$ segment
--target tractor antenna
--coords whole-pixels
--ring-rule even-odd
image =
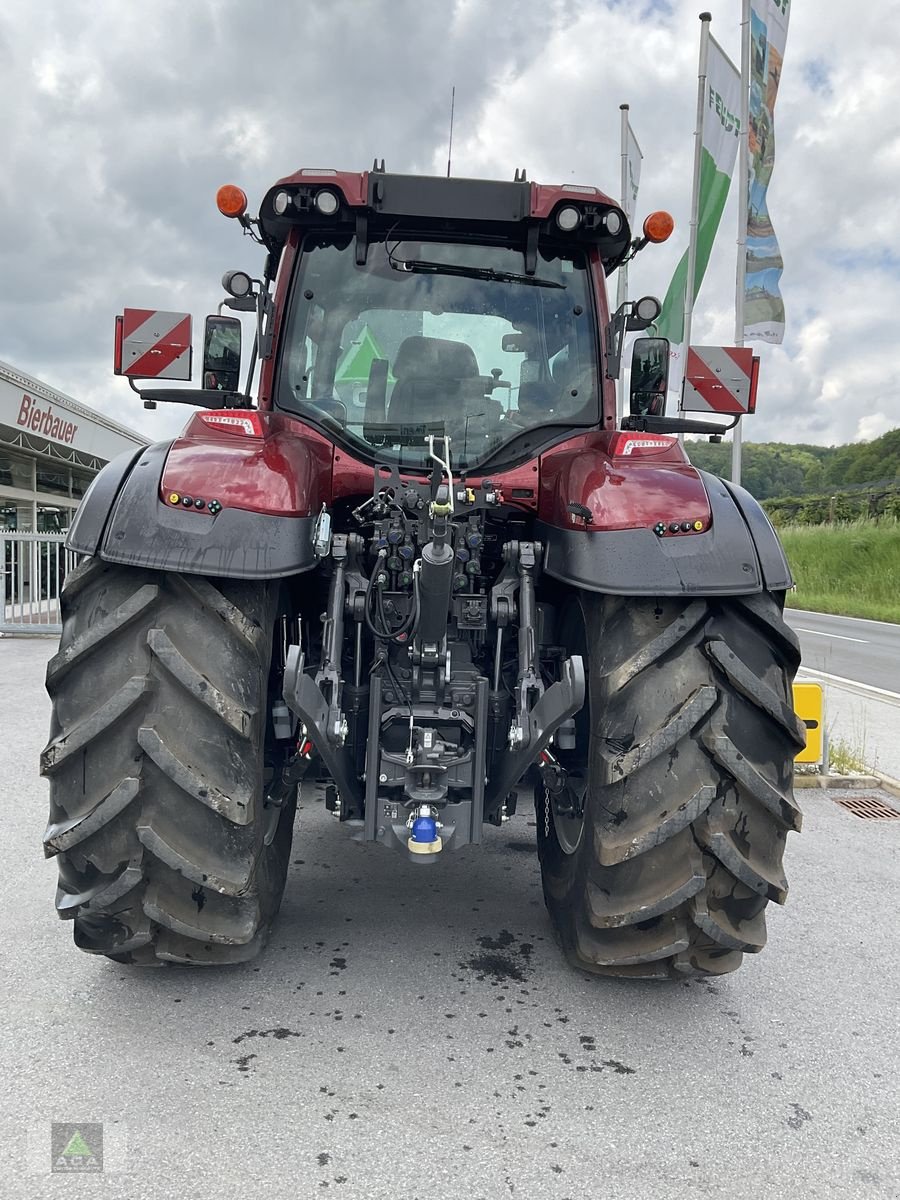
[[[455,104],[455,84],[451,90],[450,123],[448,149],[447,178],[450,178],[451,172],[452,142]]]

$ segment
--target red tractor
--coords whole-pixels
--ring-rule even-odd
[[[664,416],[668,344],[649,337],[635,342],[629,417],[617,422],[615,386],[626,331],[647,329],[660,309],[651,296],[609,312],[605,279],[646,243],[667,237],[672,220],[655,213],[634,238],[621,206],[595,188],[386,174],[383,163],[364,173],[303,169],[275,184],[252,220],[240,189],[222,188],[218,204],[268,251],[260,280],[229,271],[224,306],[256,315],[245,392],[239,391],[240,319],[208,318],[201,390],[141,390],[148,406],[164,400],[198,405],[181,437],[110,462],[89,488],[67,543],[84,558],[64,584],[62,643],[46,674],[53,705],[51,739],[41,758],[52,796],[45,851],[59,859],[58,909],[82,949],[128,963],[234,964],[258,953],[281,903],[300,784],[319,797],[355,841],[382,843],[411,864],[434,866],[503,822],[533,793],[545,901],[571,964],[598,974],[648,977],[723,974],[766,943],[765,906],[787,896],[781,858],[787,833],[801,824],[791,792],[793,757],[805,738],[790,701],[799,648],[781,613],[791,574],[773,529],[748,492],[692,468],[674,432],[716,433],[716,426]]]

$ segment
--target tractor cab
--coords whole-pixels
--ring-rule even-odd
[[[260,230],[280,264],[279,291],[284,299],[284,321],[265,387],[272,407],[298,416],[364,460],[385,461],[412,470],[428,467],[427,437],[450,437],[455,465],[462,471],[533,454],[537,432],[543,442],[577,428],[595,428],[602,422],[604,392],[598,331],[606,322],[604,290],[595,286],[593,272],[604,273],[630,249],[630,236],[622,210],[595,189],[541,189],[518,177],[513,183],[397,176],[377,170],[364,175],[300,172],[273,187],[261,205]]]
[[[306,234],[298,254],[273,390],[274,407],[298,416],[344,444],[351,453],[413,469],[426,467],[427,435],[451,437],[456,466],[470,470],[536,431],[597,426],[600,420],[600,369],[588,258],[581,246],[540,248],[534,275],[523,273],[522,252],[505,245],[411,238],[399,233],[370,243],[365,264],[357,264],[353,237]]]

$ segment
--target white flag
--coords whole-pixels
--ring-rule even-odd
[[[740,73],[709,32],[708,62],[701,132],[699,192],[691,207],[697,214],[696,239],[696,259],[691,308],[700,290],[727,198],[737,154],[740,134],[741,84]],[[687,281],[689,252],[685,252],[674,273],[656,327],[656,335],[670,339],[670,389],[680,393],[684,372],[685,351],[684,337],[685,296]]]
[[[629,225],[633,225],[635,217],[643,156],[630,124],[626,117],[625,145],[624,149],[625,167],[624,193],[622,199]]]
[[[623,105],[621,133],[622,178],[621,183],[622,191],[621,202],[632,232],[637,208],[637,198],[641,174],[642,152],[630,124],[627,106]],[[628,266],[623,263],[619,268],[617,295],[617,308],[621,308],[628,298]],[[625,382],[624,373],[620,373],[617,391],[618,416],[620,420],[624,412],[625,392]]]

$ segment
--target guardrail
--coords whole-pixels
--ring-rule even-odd
[[[78,555],[65,547],[65,534],[39,534],[14,531],[0,531],[0,633],[27,635],[61,633],[59,596],[67,572],[75,566]]]

